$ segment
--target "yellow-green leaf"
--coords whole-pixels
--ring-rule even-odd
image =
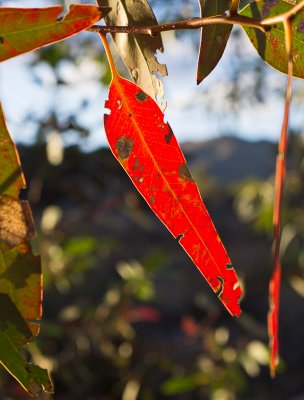
[[[21,384],[31,395],[38,395],[43,389],[50,391],[52,388],[47,371],[41,369],[26,362],[21,353],[22,347],[31,340],[33,334],[37,335],[42,314],[42,288],[41,283],[42,279],[40,257],[33,254],[31,249],[30,240],[34,237],[35,233],[29,202],[19,200],[19,191],[25,187],[25,182],[21,169],[18,153],[7,129],[0,103],[0,362]]]
[[[0,293],[0,362],[8,371],[28,392],[31,396],[36,397],[44,390],[51,393],[53,390],[49,375],[47,371],[35,365],[26,362],[22,354],[22,349],[24,345],[32,340],[32,334],[21,315],[9,296]]]
[[[279,71],[287,74],[287,56],[285,46],[285,36],[283,24],[279,24],[276,26],[272,27],[270,31],[264,33],[256,29],[248,27],[243,27],[250,40],[262,58],[271,66]],[[301,0],[294,1],[282,0],[271,1],[258,0],[246,6],[240,13],[241,15],[254,18],[260,20],[287,12],[296,4]],[[294,17],[292,26],[293,38],[293,76],[304,79],[304,12],[300,12]]]

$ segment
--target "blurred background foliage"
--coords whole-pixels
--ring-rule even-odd
[[[20,126],[20,138],[23,127],[29,127],[36,133],[32,144],[18,144],[28,185],[27,196],[32,205],[39,235],[33,244],[36,252],[42,254],[44,277],[44,316],[40,334],[35,343],[28,347],[27,357],[51,371],[55,386],[55,396],[43,395],[40,400],[137,400],[185,399],[239,400],[300,400],[304,398],[304,164],[304,130],[292,132],[289,142],[288,169],[284,205],[284,227],[282,239],[283,275],[280,318],[281,360],[277,380],[270,380],[268,369],[267,328],[268,288],[271,266],[273,179],[276,151],[276,145],[266,141],[250,142],[227,135],[232,131],[224,115],[236,118],[240,107],[257,104],[264,105],[268,96],[282,96],[284,88],[260,61],[248,59],[242,52],[243,40],[238,29],[233,34],[233,55],[230,69],[223,79],[188,102],[184,101],[184,107],[206,106],[218,118],[221,112],[220,137],[206,142],[184,143],[183,148],[206,204],[241,278],[245,294],[242,303],[243,314],[238,320],[230,317],[182,250],[141,199],[107,149],[86,151],[86,140],[100,123],[100,114],[91,118],[97,96],[94,87],[109,84],[110,74],[104,54],[94,34],[85,34],[63,43],[44,48],[29,59],[27,67],[32,79],[45,90],[52,93],[52,101],[42,115],[28,112]],[[156,9],[161,21],[192,17],[199,7],[194,1],[155,1],[150,2]],[[26,393],[1,369],[0,391],[2,400],[27,399]],[[303,107],[303,85],[296,83],[295,104]],[[218,85],[225,89],[220,98],[216,96]],[[178,33],[177,39],[182,38],[191,33]],[[197,35],[192,44],[198,46]]]

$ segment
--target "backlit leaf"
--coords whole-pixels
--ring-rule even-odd
[[[264,33],[253,28],[243,27],[253,45],[257,50],[260,56],[270,65],[274,68],[284,73],[287,73],[287,55],[285,47],[285,36],[283,24],[279,24],[264,34]],[[294,5],[301,1],[278,0],[272,1],[258,0],[245,7],[240,13],[241,15],[255,18],[260,20],[286,12],[291,9]],[[304,12],[300,12],[295,16],[292,24],[293,38],[293,61],[294,65],[293,72],[294,77],[304,78]]]
[[[47,371],[35,365],[26,362],[22,354],[22,349],[28,342],[32,341],[33,337],[31,332],[18,310],[13,303],[8,295],[0,294],[0,362],[8,371],[28,392],[31,396],[36,397],[44,390],[51,393],[53,390],[51,381]]]
[[[209,75],[216,66],[221,58],[223,54],[232,29],[232,25],[224,24],[215,25],[205,26],[202,30],[200,47],[197,70],[197,84],[198,84]],[[222,14],[229,9],[230,0],[199,0],[201,12],[201,17],[207,17]]]
[[[128,68],[133,79],[141,88],[153,98],[162,99],[164,95],[162,83],[157,75],[163,76],[167,75],[166,65],[158,63],[156,56],[157,51],[163,52],[163,45],[160,33],[152,36],[146,35],[134,35],[121,33],[113,34],[113,38],[119,52],[120,56]],[[113,8],[105,18],[107,25],[127,25],[131,26],[146,25],[157,25],[157,20],[151,8],[146,0],[96,0],[101,5]]]
[[[89,27],[99,20],[102,16],[102,10],[95,6],[91,5],[72,5],[68,13],[62,20],[58,21],[58,16],[63,10],[63,6],[57,6],[42,8],[12,8],[0,7],[0,61],[3,61],[38,48],[67,38]]]
[[[242,292],[234,269],[203,202],[199,193],[197,186],[192,177],[183,154],[169,125],[164,122],[164,115],[154,100],[134,84],[118,76],[113,63],[110,59],[113,75],[113,79],[110,86],[109,98],[105,105],[110,111],[109,115],[105,115],[105,129],[110,146],[113,153],[125,170],[138,190],[158,217],[165,225],[182,246],[231,314],[240,315],[239,299]],[[105,45],[107,50],[107,44],[104,40]]]
[[[47,371],[26,363],[21,353],[22,347],[31,340],[33,334],[38,334],[42,311],[41,302],[42,304],[41,270],[40,257],[34,255],[31,249],[30,240],[34,237],[35,233],[29,202],[19,200],[19,191],[25,187],[25,181],[22,173],[18,154],[14,144],[11,139],[5,123],[4,116],[0,105],[0,326],[0,362],[22,385],[32,395],[38,395],[44,388],[50,392],[52,388]]]

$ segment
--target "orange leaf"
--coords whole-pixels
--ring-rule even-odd
[[[12,8],[0,7],[0,61],[3,61],[38,48],[67,38],[91,26],[102,17],[102,9],[92,5],[72,5],[67,15],[60,21],[56,20],[64,8],[61,6],[57,6],[42,8]],[[107,7],[104,11],[110,11]]]
[[[155,213],[179,242],[228,310],[233,315],[240,315],[239,299],[242,293],[235,271],[231,266],[231,262],[208,213],[199,193],[198,188],[189,171],[185,158],[169,125],[164,122],[164,115],[155,101],[134,84],[124,79],[117,74],[105,38],[104,40],[111,66],[113,77],[110,87],[109,98],[104,106],[110,110],[110,114],[105,116],[105,128],[108,140],[112,151],[131,179],[133,183]]]
[[[25,187],[25,180],[21,168],[18,152],[11,138],[6,125],[0,102],[0,320],[1,324],[0,335],[0,362],[20,383],[32,396],[38,396],[42,390],[52,391],[52,385],[47,371],[31,364],[27,363],[22,354],[23,345],[33,340],[33,334],[38,335],[42,313],[42,278],[40,257],[33,254],[30,241],[36,236],[29,203],[19,199],[19,191]]]

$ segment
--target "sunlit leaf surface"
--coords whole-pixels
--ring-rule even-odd
[[[285,36],[283,24],[272,27],[269,32],[264,33],[253,28],[243,27],[246,33],[261,57],[272,67],[282,72],[287,74],[287,55],[285,47]],[[244,8],[240,13],[241,15],[255,18],[260,20],[269,17],[278,15],[288,11],[300,0],[293,2],[285,0],[269,1],[266,2],[261,0],[252,3]],[[292,24],[293,38],[293,76],[301,78],[304,78],[304,12],[300,12],[295,17]]]
[[[58,20],[59,15],[63,11],[63,7],[59,6],[40,8],[14,8],[0,7],[0,61],[3,61],[38,48],[67,38],[89,27],[99,20],[102,16],[102,11],[98,7],[90,5],[72,5],[69,12],[62,20]]]
[[[154,212],[179,242],[232,315],[240,315],[239,299],[242,292],[234,269],[203,202],[199,193],[197,186],[192,177],[183,154],[169,125],[164,122],[164,115],[154,100],[133,83],[126,80],[118,75],[111,60],[113,77],[110,87],[109,99],[104,106],[111,111],[109,115],[105,115],[105,127],[107,136],[112,152],[124,168],[134,184]]]

